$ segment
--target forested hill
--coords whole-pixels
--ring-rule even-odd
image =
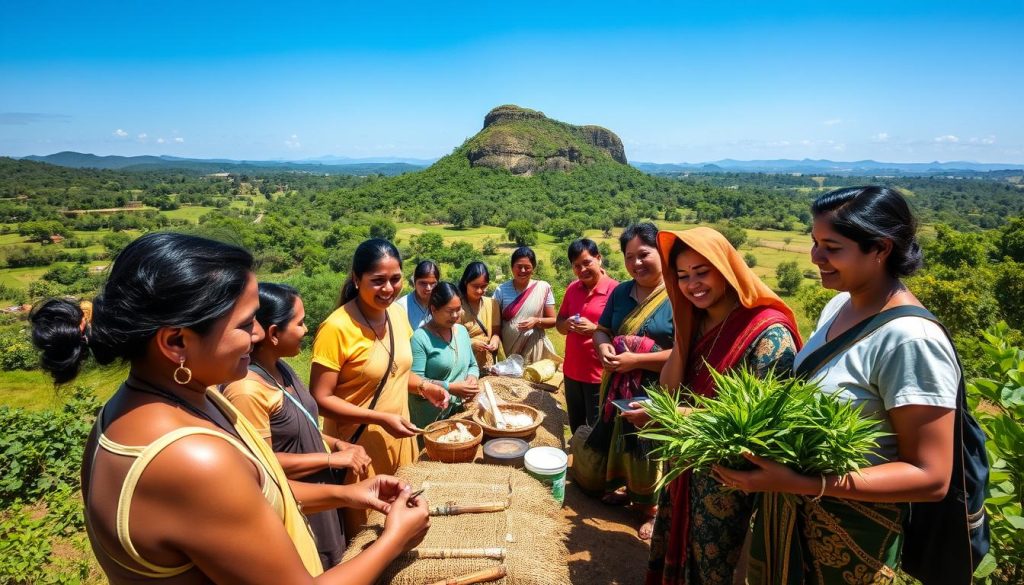
[[[767,213],[780,224],[806,221],[806,196],[789,193],[739,193],[710,184],[688,184],[672,179],[650,176],[628,165],[622,143],[614,133],[598,126],[576,126],[549,119],[541,113],[516,106],[501,106],[488,113],[482,131],[425,170],[393,178],[370,181],[354,189],[307,197],[305,201],[289,201],[289,205],[304,205],[307,212],[316,216],[327,212],[333,220],[353,211],[384,212],[408,222],[446,222],[465,228],[485,224],[503,226],[516,219],[554,231],[572,224],[577,229],[608,229],[642,219],[673,217],[679,208],[695,209],[701,202],[715,200],[731,216]]]

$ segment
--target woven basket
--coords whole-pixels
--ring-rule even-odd
[[[482,427],[484,434],[490,437],[499,438],[529,438],[534,436],[538,427],[540,426],[544,419],[544,413],[532,407],[525,404],[515,403],[506,403],[499,406],[502,412],[506,412],[525,413],[530,415],[534,421],[530,426],[513,429],[499,429],[491,425],[487,422],[486,415],[483,410],[478,408],[471,418]]]
[[[424,444],[427,454],[432,461],[451,463],[464,463],[473,462],[476,456],[478,447],[482,440],[483,431],[480,425],[470,420],[444,420],[432,423],[425,428],[423,434]],[[463,424],[474,437],[472,440],[459,443],[438,443],[437,438],[455,429],[457,422]]]

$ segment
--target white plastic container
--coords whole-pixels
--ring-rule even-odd
[[[560,449],[553,447],[535,447],[528,450],[524,457],[524,466],[529,475],[537,479],[543,484],[551,487],[553,498],[560,504],[564,503],[565,484],[568,458],[567,454]]]

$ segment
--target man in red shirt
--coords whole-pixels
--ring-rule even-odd
[[[577,279],[567,287],[556,320],[556,329],[566,336],[564,370],[567,408],[571,433],[584,424],[593,425],[597,418],[602,365],[595,351],[592,337],[611,292],[618,283],[604,272],[600,253],[595,241],[584,238],[572,242],[568,249],[568,256]]]

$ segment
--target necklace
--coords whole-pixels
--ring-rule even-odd
[[[398,365],[394,359],[393,348],[389,349],[382,341],[375,328],[364,314],[357,300],[354,304],[362,319],[371,330],[374,336],[374,343],[380,345],[388,354],[391,365],[389,376],[392,377],[396,376],[398,371]],[[389,331],[391,328],[390,317],[385,310],[385,316],[384,323]]]
[[[126,380],[124,385],[129,389],[162,398],[182,408],[192,414],[209,422],[219,429],[227,432],[236,437],[240,438],[236,429],[230,426],[226,426],[222,424],[208,413],[192,404],[180,397],[170,392],[154,387],[146,387],[138,386]]]
[[[458,361],[459,352],[458,345],[455,332],[454,327],[450,330],[451,336],[450,341],[446,341],[443,336],[441,332],[436,329],[436,326],[430,327],[438,337],[443,341],[445,341],[446,345],[453,350],[455,354],[456,362]]]
[[[259,464],[262,470],[262,475],[273,482],[281,493],[284,493],[283,487],[274,474],[266,465],[258,453],[254,451],[215,404],[215,409],[228,420],[228,426],[223,425],[201,409],[172,393],[147,384],[148,387],[138,386],[127,380],[123,384],[131,390],[159,397],[169,401],[198,417],[208,421],[220,430],[226,432],[238,440],[239,445],[243,447]]]
[[[270,373],[270,372],[257,362],[251,361],[249,369],[265,380],[274,384],[283,394],[293,404],[304,414],[306,418],[312,425],[314,430],[318,433],[320,433],[319,424],[315,417],[310,413],[297,397],[287,390],[286,386],[277,381]],[[294,383],[289,376],[282,370],[282,378],[287,378],[286,381],[290,382],[294,392]]]
[[[722,332],[723,331],[728,320],[736,309],[740,306],[740,303],[737,301],[727,314],[723,320],[716,326],[718,330],[714,339],[706,355],[709,359],[710,358],[716,346]],[[709,365],[706,359],[702,360],[700,365],[707,369]]]

